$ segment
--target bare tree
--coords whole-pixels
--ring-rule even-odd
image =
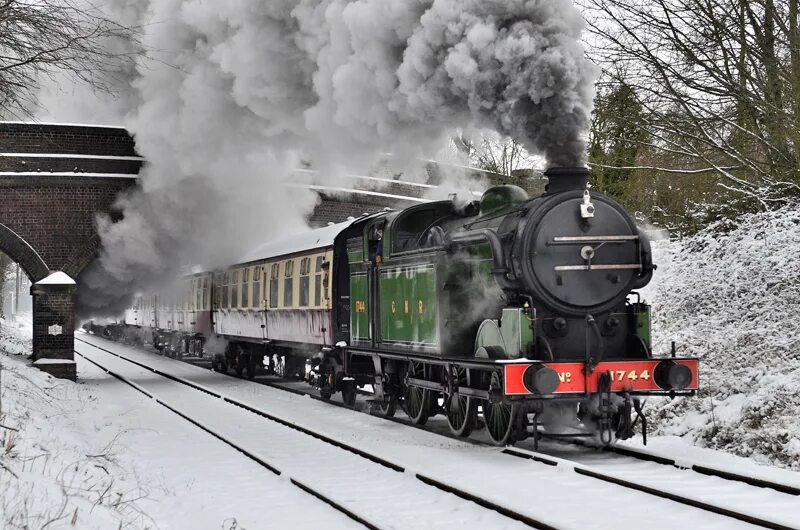
[[[52,76],[58,73],[65,73],[99,91],[108,92],[112,86],[105,74],[118,70],[121,61],[129,61],[133,58],[107,45],[115,39],[133,39],[133,30],[122,26],[105,17],[98,9],[88,4],[84,5],[75,0],[0,0],[0,115],[26,114],[37,104],[37,94],[43,76]]]
[[[515,171],[530,169],[533,165],[531,157],[524,148],[520,142],[513,139],[486,132],[488,133],[481,134],[478,141],[474,141],[469,137],[463,135],[455,137],[453,141],[458,150],[468,155],[470,160],[476,167],[502,176],[512,176]]]
[[[5,285],[9,275],[13,261],[4,253],[0,252],[0,317],[4,317],[4,295]]]
[[[677,175],[713,175],[719,188],[747,196],[764,205],[800,191],[800,53],[797,24],[797,0],[582,0],[594,41],[590,50],[593,60],[602,67],[606,81],[631,87],[641,107],[640,123],[648,134],[640,140],[642,149],[636,162],[621,169],[638,169]]]

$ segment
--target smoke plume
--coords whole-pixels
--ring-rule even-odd
[[[232,262],[253,243],[303,228],[303,219],[314,205],[311,195],[289,197],[285,183],[301,160],[331,178],[346,171],[361,172],[387,151],[401,161],[429,157],[443,146],[455,129],[492,129],[522,142],[531,153],[544,155],[550,165],[583,165],[585,158],[585,136],[590,117],[595,73],[578,40],[585,22],[570,0],[272,0],[268,2],[187,0],[110,2],[110,15],[143,28],[139,42],[145,54],[126,82],[135,92],[122,99],[128,106],[117,109],[147,163],[141,175],[142,189],[120,200],[125,219],[117,223],[99,222],[103,251],[95,267],[84,275],[83,304],[96,310],[109,307],[109,290],[119,295],[115,308],[123,304],[136,285],[172,275],[179,263],[198,262],[211,266]]]

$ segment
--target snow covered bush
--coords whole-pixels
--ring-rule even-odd
[[[666,353],[673,339],[681,353],[701,357],[700,392],[698,397],[650,402],[651,417],[658,433],[690,437],[694,443],[800,470],[800,213],[792,206],[772,212],[748,215],[735,221],[721,221],[682,241],[655,244],[654,258],[659,267],[644,294],[654,305],[654,344],[656,353]]]
[[[58,528],[115,529],[156,527],[155,523],[140,509],[139,501],[148,495],[147,488],[140,486],[138,478],[117,461],[118,441],[125,433],[121,431],[109,440],[100,425],[81,423],[76,413],[85,408],[93,399],[89,389],[71,382],[58,380],[28,365],[27,356],[31,351],[30,315],[22,315],[19,320],[3,319],[0,323],[0,454],[0,529]]]
[[[19,313],[16,318],[0,318],[0,353],[19,355],[29,355],[32,350],[32,315],[29,313]]]

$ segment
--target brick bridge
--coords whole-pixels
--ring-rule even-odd
[[[109,212],[119,192],[135,185],[141,161],[134,151],[133,141],[123,128],[96,127],[0,122],[0,250],[17,262],[31,280],[33,301],[33,357],[35,365],[58,377],[76,378],[73,357],[74,297],[76,287],[73,281],[96,255],[99,243],[94,224],[96,213]]]
[[[122,191],[137,185],[137,176],[143,162],[135,151],[133,140],[124,128],[60,124],[0,122],[0,250],[17,262],[31,280],[33,301],[33,361],[36,366],[58,377],[77,378],[73,356],[74,310],[76,285],[74,280],[98,253],[99,241],[95,229],[95,218],[98,213],[110,213],[116,197]],[[426,184],[400,181],[396,175],[344,177],[336,188],[315,182],[313,172],[299,171],[295,182],[316,192],[321,197],[308,222],[314,227],[390,207],[397,208],[421,203],[437,182],[439,170],[432,164],[425,175]]]

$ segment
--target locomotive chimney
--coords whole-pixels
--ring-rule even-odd
[[[579,190],[585,190],[590,172],[587,167],[551,167],[545,171],[544,175],[549,179],[545,189],[545,194],[548,195],[566,191]]]

